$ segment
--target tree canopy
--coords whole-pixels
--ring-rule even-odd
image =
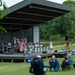
[[[65,37],[63,36],[68,35],[71,37],[74,37],[75,39],[75,30],[74,32],[75,28],[75,20],[74,22],[75,18],[75,1],[73,0],[67,0],[62,3],[65,5],[73,7],[72,8],[72,12],[66,14],[62,16],[56,18],[50,21],[45,23],[40,26],[40,33],[41,39],[45,39],[48,40],[53,39],[57,39],[61,37]]]

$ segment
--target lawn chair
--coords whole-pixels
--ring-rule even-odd
[[[69,63],[64,61],[64,62],[61,67],[63,71],[64,70],[70,70],[71,66]]]
[[[75,60],[73,63],[73,67],[75,70]]]

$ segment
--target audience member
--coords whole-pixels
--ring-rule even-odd
[[[71,59],[71,54],[68,54],[68,61],[69,65],[71,65],[73,61],[72,57]]]
[[[44,63],[40,55],[37,55],[35,59],[31,62],[31,65],[30,70],[32,67],[33,71],[32,73],[35,75],[45,75],[45,73],[43,69],[44,69]]]
[[[50,60],[49,59],[50,71],[51,71],[53,67],[54,71],[58,71],[60,67],[58,60],[54,57],[56,56],[54,54]]]
[[[66,56],[62,62],[61,66],[62,70],[69,69],[69,65],[70,67],[68,59]]]

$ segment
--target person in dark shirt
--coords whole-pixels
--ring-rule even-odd
[[[44,68],[44,63],[40,55],[37,55],[35,59],[31,62],[31,67],[33,72],[31,72],[35,75],[45,75]]]
[[[69,62],[67,57],[66,56],[62,62],[61,66],[62,70],[64,70],[69,66]]]

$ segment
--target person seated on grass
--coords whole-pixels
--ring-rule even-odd
[[[68,57],[68,62],[70,66],[73,62],[73,59],[71,58],[71,54],[69,52]]]
[[[62,62],[61,66],[62,70],[68,69],[66,70],[70,69],[70,66],[69,61],[67,57],[66,56]]]
[[[54,71],[58,71],[60,67],[58,60],[54,57],[56,56],[54,54],[51,59],[49,61],[50,71],[51,71],[53,67]]]
[[[45,71],[43,70],[44,68],[44,63],[40,55],[37,55],[35,59],[31,62],[30,73],[33,73],[35,75],[45,75]],[[32,70],[31,71],[31,69],[32,69]]]
[[[73,54],[70,52],[69,51],[68,56],[69,65],[73,66],[74,69],[75,67],[75,62],[72,58],[71,55]]]

